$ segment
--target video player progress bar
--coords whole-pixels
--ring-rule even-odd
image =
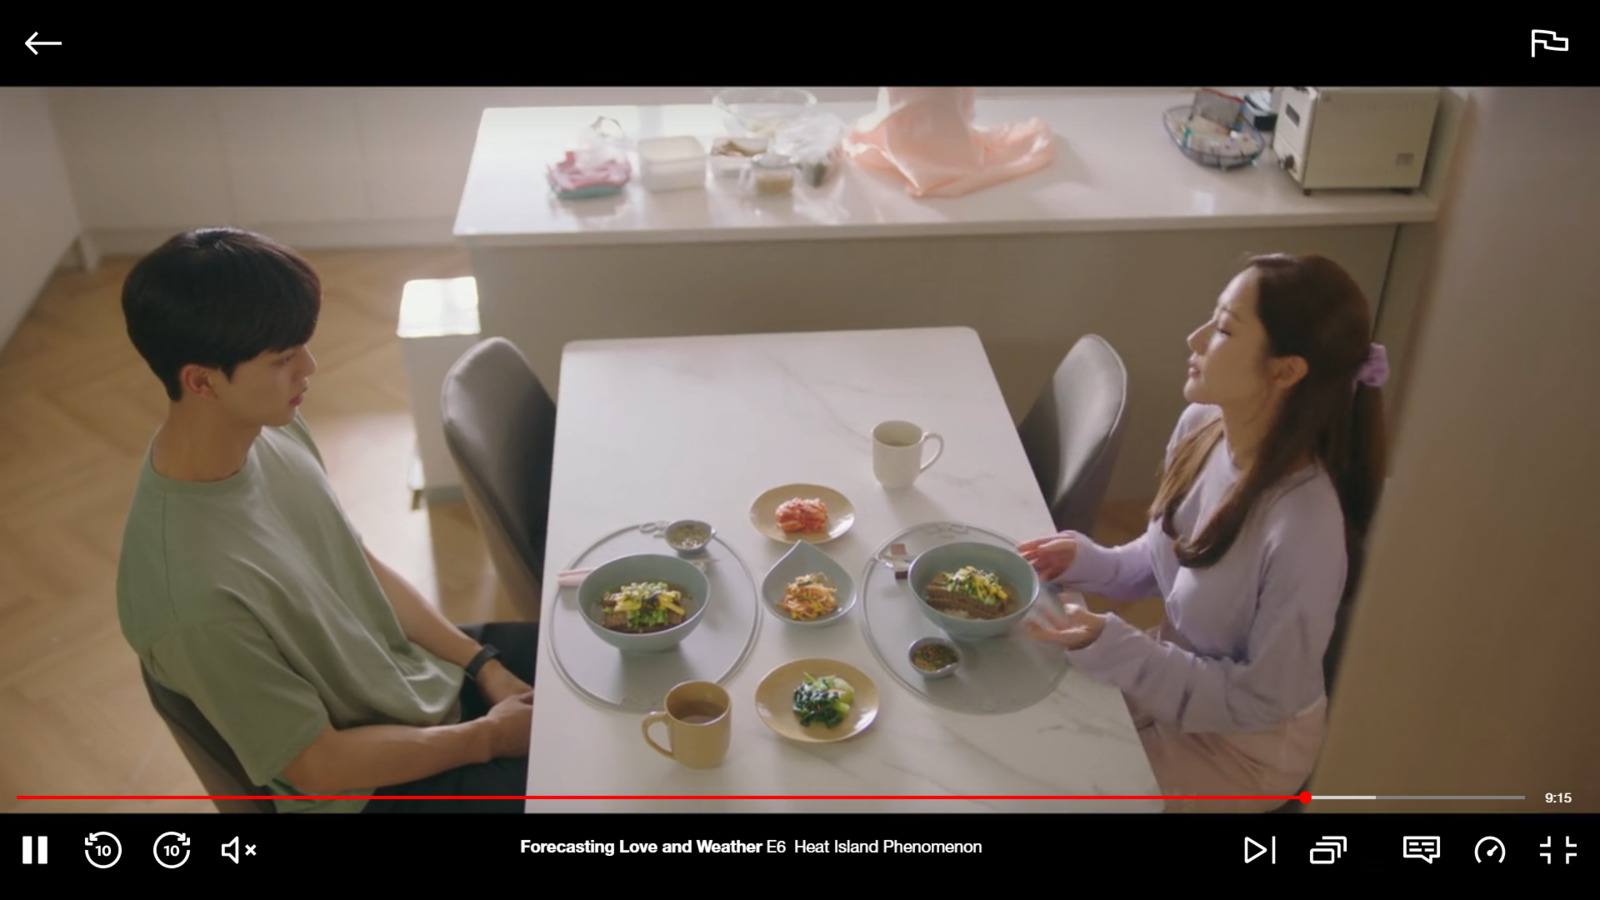
[[[1312,795],[1312,800],[1525,800],[1526,796],[1466,795]]]

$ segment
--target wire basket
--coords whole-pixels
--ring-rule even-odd
[[[1186,105],[1167,110],[1163,117],[1166,132],[1173,142],[1185,156],[1201,164],[1226,170],[1253,164],[1267,148],[1267,143],[1259,130],[1242,116],[1234,121],[1233,134],[1239,136],[1232,139],[1234,146],[1228,149],[1209,149],[1191,144],[1191,136],[1188,126],[1194,107]]]

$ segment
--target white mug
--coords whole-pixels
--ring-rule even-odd
[[[944,445],[942,435],[924,431],[913,423],[901,421],[885,421],[873,429],[873,458],[874,474],[884,487],[892,489],[907,488],[942,455]],[[929,441],[937,442],[937,448],[932,457],[924,461],[924,449]]]

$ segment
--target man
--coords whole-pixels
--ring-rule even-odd
[[[537,628],[523,623],[457,629],[404,580],[367,551],[333,495],[318,449],[298,411],[317,366],[307,348],[320,312],[320,279],[299,255],[268,238],[232,229],[201,229],[176,236],[135,265],[124,286],[123,305],[130,340],[164,386],[171,405],[143,463],[124,536],[118,583],[119,613],[125,637],[156,681],[189,698],[233,749],[249,778],[273,792],[279,811],[369,811],[522,810],[521,801],[407,801],[408,796],[519,796],[525,793]],[[374,795],[374,801],[305,799]]]

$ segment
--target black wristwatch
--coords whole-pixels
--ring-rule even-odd
[[[484,644],[481,649],[465,667],[465,674],[470,679],[475,680],[483,667],[491,660],[499,656],[499,650],[492,645]]]

